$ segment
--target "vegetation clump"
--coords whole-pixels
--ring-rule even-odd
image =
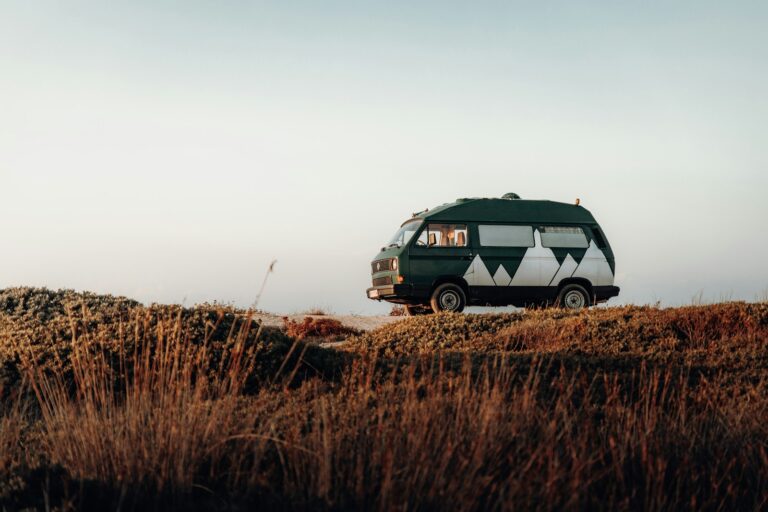
[[[299,322],[292,320],[287,317],[283,318],[285,332],[289,336],[301,340],[309,338],[321,338],[325,341],[342,339],[350,335],[359,334],[359,331],[344,325],[336,319],[323,317],[315,318],[307,316],[303,320]]]
[[[405,307],[401,305],[393,305],[389,313],[389,316],[396,317],[402,317],[407,316],[407,313]]]
[[[582,358],[641,359],[654,362],[710,366],[729,371],[760,373],[768,369],[768,303],[727,303],[722,304],[664,309],[649,307],[628,306],[619,308],[599,308],[578,312],[568,312],[560,310],[533,310],[520,313],[475,315],[450,313],[412,318],[371,331],[350,339],[346,349],[364,353],[372,352],[384,357],[399,357],[438,352],[456,352],[477,354],[500,353],[565,355]]]
[[[85,349],[88,357],[102,356],[114,366],[123,358],[123,364],[133,365],[136,351],[147,349],[146,357],[157,357],[156,345],[172,338],[187,349],[204,349],[203,356],[212,374],[227,361],[236,345],[240,344],[253,360],[248,389],[270,381],[289,353],[294,357],[298,356],[294,346],[296,340],[280,329],[262,326],[253,320],[249,312],[230,307],[206,305],[188,308],[178,306],[152,305],[147,307],[127,299],[68,291],[53,292],[45,289],[18,288],[0,291],[0,388],[8,392],[21,383],[21,366],[25,359],[34,358],[37,366],[45,371],[59,374],[68,381],[72,380],[72,360],[75,348]],[[327,354],[316,347],[307,347],[302,354],[308,360],[316,360],[316,367],[324,367]]]
[[[460,351],[468,348],[478,336],[493,334],[515,322],[521,321],[524,313],[490,314],[472,314],[443,313],[439,314],[410,317],[349,339],[346,349],[361,352],[375,351],[379,356],[390,357],[409,355],[429,354],[439,351],[455,350]]]
[[[511,510],[760,510],[768,503],[768,377],[766,352],[768,304],[729,304],[669,309],[626,307],[571,313],[554,310],[492,315],[439,315],[407,319],[369,333],[353,334],[344,352],[302,342],[282,331],[263,329],[241,310],[212,307],[142,306],[126,299],[17,288],[0,292],[0,362],[14,373],[0,383],[0,507],[4,509],[124,509],[229,510],[234,508],[338,510]]]

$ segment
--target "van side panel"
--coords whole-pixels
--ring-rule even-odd
[[[589,280],[593,286],[609,286],[613,285],[614,277],[612,271],[604,254],[597,246],[594,240],[592,240],[589,247],[574,273],[571,277],[578,278],[584,278]]]
[[[472,241],[471,228],[466,246],[442,247],[433,246],[429,247],[416,245],[416,241],[421,232],[428,227],[426,222],[421,231],[415,234],[408,248],[409,270],[410,281],[414,288],[414,292],[418,295],[425,295],[427,299],[436,281],[441,278],[460,278],[472,263]]]
[[[501,306],[512,305],[522,307],[545,302],[553,303],[557,295],[557,288],[536,286],[479,286],[470,288],[470,301],[471,305],[485,306],[485,305],[496,306]]]
[[[473,263],[464,273],[464,278],[470,286],[509,286],[519,267],[528,248],[524,247],[485,247],[480,245],[480,238],[477,224],[470,224],[470,238],[474,254]]]
[[[559,285],[566,279],[585,279],[594,287],[613,286],[613,271],[608,259],[586,226],[582,227],[589,243],[588,248],[551,248],[543,246],[539,229],[534,229],[534,246],[529,248],[507,247],[485,247],[480,245],[477,233],[477,225],[472,226],[475,257],[462,275],[470,287],[470,299],[472,303],[497,305],[506,304],[525,305],[535,302],[552,301],[556,298]]]

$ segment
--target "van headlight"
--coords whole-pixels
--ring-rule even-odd
[[[398,269],[398,260],[397,258],[393,258],[391,262],[391,269],[395,271]]]

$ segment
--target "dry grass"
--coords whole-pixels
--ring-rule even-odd
[[[21,473],[24,468],[27,456],[24,452],[23,445],[25,438],[25,429],[28,425],[27,413],[24,409],[24,402],[17,397],[9,398],[0,404],[0,496],[9,496],[24,489],[25,483]]]
[[[77,308],[77,297],[32,290],[0,292],[1,356],[7,384],[0,403],[0,505],[7,508],[228,509],[232,508],[405,510],[410,509],[490,510],[524,509],[563,510],[758,510],[768,508],[768,336],[768,304],[729,304],[673,309],[643,308],[600,309],[577,314],[546,310],[510,315],[442,315],[409,319],[353,338],[347,352],[318,349],[275,332],[262,334],[243,311],[146,307],[88,295]]]
[[[322,503],[349,509],[405,510],[415,508],[465,510],[532,508],[551,510],[576,509],[758,509],[766,505],[766,427],[760,421],[768,411],[764,383],[760,383],[748,397],[724,390],[714,381],[690,388],[685,374],[674,371],[643,368],[626,380],[600,372],[588,379],[584,374],[564,372],[561,366],[546,372],[540,359],[521,378],[504,365],[484,367],[480,372],[470,371],[468,364],[461,372],[429,371],[430,378],[419,377],[417,365],[409,365],[399,379],[372,379],[372,369],[358,366],[335,395],[322,394],[308,411],[297,409],[284,435],[289,444],[300,443],[317,454],[313,458],[286,449],[287,492],[297,494],[306,502],[320,498]]]
[[[209,337],[197,345],[186,345],[180,315],[160,322],[152,333],[144,333],[139,342],[128,348],[122,338],[116,361],[110,361],[111,353],[86,333],[72,340],[71,364],[73,376],[73,387],[59,372],[48,372],[32,357],[24,360],[25,370],[40,409],[43,443],[42,450],[53,464],[63,466],[77,479],[103,479],[123,485],[144,486],[154,491],[163,491],[166,487],[189,488],[205,464],[213,472],[227,456],[226,440],[251,432],[249,420],[238,413],[237,397],[241,395],[249,375],[254,369],[253,348],[246,345],[251,325],[245,320],[231,336],[231,349],[215,369],[210,367]]]

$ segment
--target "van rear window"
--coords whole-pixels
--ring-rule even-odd
[[[582,228],[578,227],[560,226],[544,226],[540,228],[542,244],[544,247],[563,248],[587,248],[589,244],[588,240]]]
[[[499,247],[534,247],[533,230],[531,226],[493,225],[479,225],[480,246]]]

